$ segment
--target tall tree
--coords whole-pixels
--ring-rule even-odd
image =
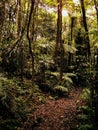
[[[62,68],[63,63],[62,58],[63,60],[63,51],[64,53],[63,49],[62,36],[62,0],[57,0],[58,6],[58,12],[57,25],[57,32],[56,41],[55,54],[55,59],[56,65],[57,65],[59,69],[60,75],[59,81],[63,80],[62,79],[63,73],[63,66]]]
[[[22,5],[21,0],[17,0],[17,8],[16,21],[16,38],[18,39],[19,36],[21,32],[21,27],[22,29],[21,24],[22,26],[21,21],[21,7]],[[19,47],[20,47],[19,51],[20,55],[19,60],[19,62],[21,58],[21,62],[18,64],[20,64],[21,78],[22,83],[23,81],[23,70],[24,72],[23,67],[24,69],[23,65],[24,67],[23,60],[23,45],[21,44],[23,44],[20,40],[21,43]]]
[[[69,34],[70,32],[69,42],[68,40],[68,45],[72,46],[70,45],[72,45],[73,35],[73,30],[75,23],[75,19],[76,19],[73,15],[71,18],[70,30]],[[68,60],[68,66],[72,65],[71,64],[72,55],[69,51]]]
[[[58,13],[57,26],[57,32],[56,45],[57,50],[61,48],[60,47],[62,42],[62,0],[57,0],[58,4]]]
[[[32,50],[33,34],[34,34],[33,30],[34,32],[34,25],[32,25],[32,20],[35,20],[31,18],[33,18],[33,14],[34,8],[35,0],[31,0],[31,4],[29,16],[27,27],[27,37],[29,44],[29,52],[31,56],[32,66],[32,85],[34,85],[34,74],[35,76],[34,71],[35,73],[34,66],[34,52]],[[34,22],[33,21],[33,23],[34,23]],[[32,28],[31,29],[31,27],[32,27]]]
[[[21,0],[17,0],[17,8],[16,21],[16,35],[18,39],[19,33],[20,31],[21,33],[20,29],[21,31]]]
[[[3,37],[3,32],[4,28],[5,18],[6,11],[4,10],[6,10],[5,5],[5,1],[0,1],[0,41],[2,41]]]
[[[86,46],[87,50],[87,55],[89,58],[90,54],[90,42],[89,38],[88,29],[86,17],[86,12],[84,4],[84,0],[80,0],[82,12],[83,22],[84,27],[86,34],[86,42],[87,46],[86,44],[87,48]]]

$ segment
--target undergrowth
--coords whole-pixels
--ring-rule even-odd
[[[89,88],[85,88],[84,87],[83,92],[81,96],[82,100],[83,100],[87,103],[84,105],[79,107],[77,111],[78,117],[77,117],[80,123],[79,128],[78,126],[78,130],[98,130],[98,129],[95,124],[94,122],[94,118],[95,114],[94,109],[91,105],[90,88],[89,90]]]
[[[21,86],[17,86],[19,85],[13,80],[15,79],[8,79],[4,77],[0,77],[0,129],[3,130],[14,130],[12,129],[17,130],[20,126],[21,128],[22,123],[26,118],[26,113],[25,109],[26,107],[24,103],[23,105],[23,96],[25,92],[24,91]]]

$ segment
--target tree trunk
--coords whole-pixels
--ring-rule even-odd
[[[57,26],[57,34],[56,43],[56,47],[57,49],[56,50],[60,49],[61,44],[62,40],[62,0],[57,0],[58,4],[58,13]]]
[[[70,37],[68,43],[68,45],[72,46],[70,45],[72,45],[73,35],[73,29],[74,25],[75,17],[71,17],[71,21],[70,32]],[[68,66],[72,65],[71,64],[72,59],[71,61],[72,58],[72,55],[69,51],[68,60]]]
[[[63,62],[64,52],[62,40],[62,0],[57,0],[58,4],[58,11],[57,26],[57,35],[56,39],[55,54],[55,62],[59,70],[58,70],[60,73],[59,81],[63,80],[62,79],[63,73]]]
[[[17,0],[17,8],[16,21],[16,36],[18,39],[19,35],[20,31],[21,33],[21,0]]]
[[[34,79],[35,75],[34,72],[35,74],[34,65],[34,52],[32,50],[32,43],[33,41],[32,30],[30,30],[31,28],[30,29],[32,22],[31,23],[32,18],[34,9],[35,0],[31,0],[31,5],[29,17],[27,28],[27,37],[29,44],[29,52],[31,56],[32,68],[32,85],[34,85]],[[34,20],[34,19],[33,18],[33,20]],[[34,30],[33,29],[33,31],[34,31]]]
[[[0,39],[1,43],[3,39],[4,27],[5,26],[3,26],[5,22],[5,17],[6,13],[5,9],[6,11],[5,5],[5,1],[1,1],[3,2],[0,2]]]
[[[17,0],[17,8],[16,21],[16,36],[17,40],[20,36],[21,34],[22,36],[21,32],[22,34],[21,28],[22,30],[21,19],[21,0]],[[24,70],[23,57],[23,45],[21,44],[24,44],[20,41],[18,42],[22,43],[18,46],[21,47],[19,49],[20,53],[19,51],[20,55],[19,59],[20,57],[19,61],[21,62],[19,62],[20,66],[20,68],[21,81],[23,84],[23,74]]]
[[[84,5],[84,0],[80,0],[81,4],[82,14],[83,19],[83,23],[86,34],[86,42],[87,46],[86,44],[87,48],[86,46],[87,50],[87,56],[89,59],[90,53],[90,42],[89,37],[87,24],[86,17],[86,13]]]
[[[2,27],[4,23],[5,19],[5,1],[2,1],[0,4],[0,27]]]

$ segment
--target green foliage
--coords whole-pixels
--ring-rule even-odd
[[[47,6],[45,10],[45,8],[40,8],[39,11],[39,18],[38,16],[36,23],[37,21],[37,31],[38,39],[37,37],[38,41],[40,37],[43,38],[43,37],[48,39],[50,41],[55,40],[56,34],[56,17],[55,13],[50,13],[46,10],[48,10]]]
[[[57,27],[56,21],[57,17],[56,14],[58,4],[57,0],[43,0],[35,2],[32,21],[32,26],[30,26],[30,30],[32,39],[32,50],[34,54],[34,61],[35,75],[37,75],[41,78],[43,78],[41,74],[42,73],[41,68],[42,62],[45,66],[44,67],[45,78],[43,84],[39,79],[37,82],[40,87],[34,86],[32,90],[32,85],[26,84],[21,86],[21,87],[17,85],[18,83],[14,81],[0,76],[0,129],[3,130],[2,125],[6,130],[13,129],[12,126],[17,126],[20,120],[24,119],[26,114],[25,110],[30,111],[28,110],[29,102],[22,103],[25,101],[25,97],[30,94],[30,100],[32,97],[32,92],[35,96],[38,91],[37,96],[39,101],[43,103],[47,101],[43,96],[39,94],[40,92],[39,87],[43,88],[49,92],[51,91],[55,93],[59,96],[68,95],[70,89],[73,85],[73,78],[78,76],[78,82],[77,86],[81,85],[82,86],[87,86],[87,79],[90,84],[90,80],[89,68],[90,64],[87,61],[87,55],[86,57],[87,52],[86,48],[87,46],[86,39],[86,35],[84,29],[79,25],[81,21],[80,15],[80,6],[71,0],[68,1],[62,0],[63,9],[65,7],[68,14],[64,20],[62,29],[62,33],[65,33],[64,37],[63,37],[65,41],[64,46],[65,51],[63,64],[65,65],[65,70],[66,68],[70,52],[72,56],[71,57],[77,69],[76,71],[75,69],[76,75],[73,73],[63,73],[62,81],[58,85],[59,74],[57,71],[57,67],[54,62],[53,58],[55,47],[55,43]],[[27,0],[21,0],[19,9],[16,1],[10,0],[1,0],[0,5],[0,10],[1,18],[0,16],[2,26],[0,32],[0,63],[2,64],[2,68],[12,76],[12,74],[16,74],[20,76],[22,69],[24,69],[24,78],[31,77],[32,75],[31,70],[32,66],[29,51],[27,44],[27,31],[26,26],[27,28],[28,19],[30,8],[30,2]],[[87,20],[88,26],[90,30],[91,49],[93,50],[91,56],[94,59],[95,48],[98,48],[98,36],[97,38],[98,31],[96,27],[95,12],[94,12],[93,16],[91,11]],[[81,108],[82,114],[79,118],[85,121],[94,113],[86,106]],[[72,31],[72,41],[68,38],[70,34],[70,20],[68,20],[74,16],[77,19],[78,23],[76,28]],[[90,102],[90,91],[88,88],[83,90],[82,99],[86,100],[86,101]],[[93,9],[93,5],[87,1],[85,1],[85,6],[86,4],[87,9]],[[91,128],[87,125],[81,126],[80,130],[84,129],[89,129]],[[10,49],[11,51],[10,55],[5,55],[4,56],[2,52],[6,53],[6,49],[8,53]],[[17,22],[19,23],[19,33],[17,38]],[[11,119],[4,122],[3,118],[11,118]],[[20,14],[23,19],[19,21],[19,15]],[[65,44],[67,40],[72,45]],[[14,40],[16,42],[18,37],[20,40],[14,44]],[[12,118],[18,119],[16,121],[12,121]],[[25,29],[23,33],[22,31],[23,27]],[[6,2],[3,6],[2,2]],[[73,44],[76,44],[76,49]],[[49,99],[52,99],[51,95]],[[13,127],[17,130],[18,128]],[[48,13],[48,8],[50,11]],[[54,10],[50,13],[52,9]],[[79,15],[77,18],[77,13]],[[21,69],[22,65],[24,67]],[[76,54],[76,57],[73,56]],[[68,68],[71,69],[71,66]],[[59,62],[61,62],[60,60],[59,58]],[[28,71],[26,74],[26,70]],[[32,100],[31,103],[32,106]],[[19,46],[22,45],[24,46]],[[26,106],[23,105],[28,105]],[[19,10],[19,14],[18,13]]]
[[[98,37],[96,37],[98,34],[98,29],[96,28],[92,28],[90,31],[90,38],[92,42],[91,44],[92,50],[92,54],[94,50],[96,48],[98,48]]]
[[[24,93],[23,92],[17,84],[17,83],[14,82],[14,80],[9,79],[2,77],[0,77],[0,129],[7,130],[5,129],[11,130],[15,129],[21,126],[21,123],[26,117],[25,107],[23,103],[21,102],[23,102],[21,96],[20,98],[20,94]]]
[[[64,73],[62,79],[61,83],[59,83],[63,86],[68,88],[69,90],[73,88],[71,87],[74,87],[74,82],[73,81],[74,77],[75,77],[77,76],[73,73]]]
[[[69,91],[72,87],[73,86],[73,82],[71,78],[72,76],[76,76],[74,74],[70,73],[71,74],[68,73],[64,74],[62,81],[58,84],[57,85],[58,81],[59,73],[57,72],[46,71],[47,73],[46,74],[46,78],[45,82],[44,82],[41,84],[39,84],[40,89],[46,92],[50,92],[51,94],[55,96],[56,95],[61,97],[64,96],[68,96],[69,92]]]
[[[53,75],[57,77],[58,79],[59,73],[60,72],[51,72],[51,75]]]
[[[41,96],[38,96],[38,98],[41,103],[45,103],[46,101],[45,97]]]
[[[94,117],[94,113],[93,109],[86,105],[79,107],[78,114],[79,112],[78,116],[78,120],[80,120],[80,124],[81,123],[78,130],[90,130],[94,129],[93,122],[92,124]]]
[[[81,96],[82,99],[88,101],[89,103],[91,99],[90,96],[90,89],[89,88],[85,88],[84,87],[83,92]]]
[[[54,88],[55,92],[56,90],[61,91],[64,93],[68,93],[68,88],[63,87],[65,86],[57,85],[59,86],[55,86]]]
[[[78,119],[83,123],[87,123],[85,122],[89,123],[87,122],[91,123],[92,118],[94,117],[94,113],[93,109],[89,108],[91,107],[86,106],[82,106],[79,108],[80,114],[78,115]]]
[[[50,6],[57,6],[58,5],[56,0],[45,0],[45,3],[49,5]]]
[[[58,85],[53,88],[53,89],[55,93],[56,94],[61,97],[66,96],[68,96],[69,92],[68,88],[63,87],[65,86]]]
[[[62,79],[62,81],[58,84],[60,85],[54,85],[56,86],[52,88],[56,91],[61,91],[59,92],[63,94],[60,95],[64,95],[64,93],[66,93],[65,96],[67,94],[68,96],[69,91],[73,86],[72,76],[73,77],[76,75],[72,73],[64,73]],[[51,72],[51,74],[57,77],[58,80],[59,77],[59,73],[57,72]]]
[[[62,84],[65,86],[72,87],[70,86],[74,83],[73,82],[71,78],[71,76],[75,75],[73,74],[74,75],[70,74],[67,73],[68,74],[64,73],[66,74],[63,74],[63,79]],[[66,83],[65,84],[65,82],[66,82]]]
[[[64,73],[62,79],[63,77],[63,81],[61,82],[65,81],[70,83],[71,85],[73,83],[72,79],[70,78],[76,75],[73,73]],[[59,72],[52,72],[50,73],[58,78],[59,76]],[[64,84],[64,86],[65,86],[65,85]]]
[[[0,78],[0,100],[3,106],[5,106],[9,111],[9,108],[11,112],[15,112],[16,111],[16,107],[15,94],[18,92],[15,90],[15,86],[12,85],[14,85],[12,81],[10,80],[5,79],[7,78]]]
[[[92,124],[84,124],[86,125],[82,125],[77,129],[80,130],[93,130],[93,128],[94,128]]]
[[[79,114],[81,115],[78,115],[79,120],[84,121],[84,122],[88,120],[88,116],[84,114]]]
[[[3,130],[14,130],[12,129],[16,130],[20,129],[20,122],[17,120],[13,119],[9,119],[4,121],[0,120],[0,129]]]
[[[86,106],[81,106],[80,109],[83,113],[87,114],[91,114],[93,111],[90,107],[85,105]]]
[[[64,44],[65,53],[66,52],[68,52],[74,54],[77,50],[74,46],[66,44]]]

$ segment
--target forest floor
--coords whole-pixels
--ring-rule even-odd
[[[67,97],[69,98],[60,98],[56,100],[50,100],[48,99],[45,103],[41,104],[38,105],[34,113],[33,118],[34,120],[38,120],[37,121],[33,127],[32,130],[76,130],[77,126],[78,128],[79,122],[77,116],[77,108],[85,103],[81,100],[81,94],[83,89],[79,87],[80,88],[75,88],[71,91],[69,96]]]

